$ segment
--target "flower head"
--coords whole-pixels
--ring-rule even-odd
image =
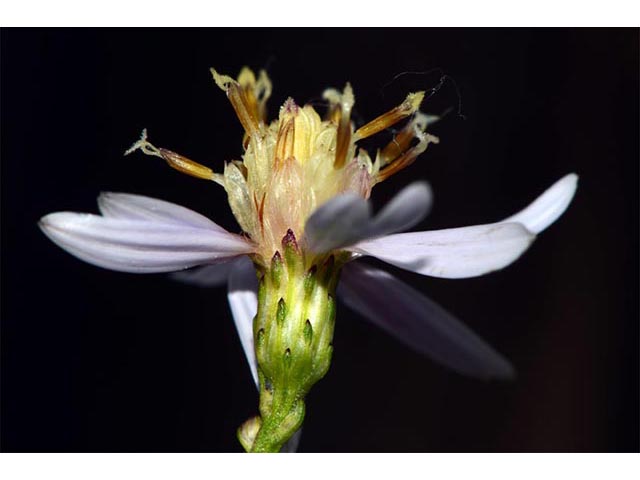
[[[229,284],[229,302],[253,375],[260,392],[260,416],[248,421],[239,431],[239,439],[248,451],[277,451],[300,427],[304,413],[304,395],[328,370],[331,357],[336,294],[358,312],[409,345],[461,373],[483,378],[509,378],[514,372],[509,362],[444,310],[386,272],[353,262],[362,256],[374,256],[390,264],[425,275],[447,278],[464,278],[486,274],[512,263],[530,246],[536,235],[553,223],[569,205],[578,183],[575,173],[563,177],[524,210],[497,223],[425,232],[398,233],[418,223],[428,213],[432,198],[430,187],[424,182],[411,183],[374,216],[367,200],[374,186],[411,164],[437,138],[425,132],[429,118],[418,110],[425,93],[410,93],[400,105],[356,130],[350,116],[355,100],[350,84],[341,91],[331,89],[324,92],[329,107],[323,120],[311,105],[300,106],[291,98],[282,105],[277,119],[267,124],[266,103],[273,86],[264,71],[257,76],[245,67],[236,80],[211,70],[216,84],[225,91],[245,132],[241,159],[228,162],[220,174],[175,152],[151,145],[145,132],[126,154],[139,150],[161,158],[178,171],[221,184],[244,235],[233,235],[205,217],[177,205],[137,195],[106,193],[97,199],[102,216],[62,212],[45,215],[39,224],[50,239],[77,257],[98,266],[126,272],[143,273],[177,271],[204,264],[201,268],[176,274],[182,280],[200,285]],[[402,121],[406,123],[393,140],[372,158],[356,143]]]

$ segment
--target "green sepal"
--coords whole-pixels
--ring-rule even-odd
[[[310,344],[312,340],[313,334],[313,329],[309,319],[307,319],[304,327],[303,334],[305,342],[305,343]]]
[[[332,343],[335,320],[335,292],[340,269],[350,254],[342,253],[308,257],[300,249],[294,234],[290,229],[282,240],[282,251],[274,253],[268,267],[261,261],[259,265],[258,311],[254,321],[254,333],[260,392],[260,426],[250,447],[245,434],[243,445],[247,451],[277,452],[296,430],[302,425],[305,409],[304,399],[310,388],[326,374],[330,365],[333,350]]]

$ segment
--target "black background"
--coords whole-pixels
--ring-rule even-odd
[[[369,119],[399,103],[409,91],[437,88],[444,73],[449,76],[422,107],[430,113],[451,112],[431,130],[442,138],[409,169],[374,189],[374,203],[379,207],[411,179],[427,178],[435,190],[435,208],[419,229],[444,228],[499,220],[519,210],[564,174],[575,170],[581,177],[576,199],[561,219],[541,235],[524,257],[502,272],[470,280],[438,280],[388,268],[449,309],[513,361],[520,374],[514,383],[483,382],[461,377],[412,352],[342,306],[338,314],[331,371],[311,392],[300,451],[638,451],[638,30],[554,29],[150,30],[2,30],[2,449],[6,451],[240,451],[234,429],[257,410],[256,394],[222,289],[207,290],[176,284],[163,275],[140,276],[106,271],[80,262],[49,242],[35,225],[42,215],[59,210],[96,211],[95,198],[103,190],[139,193],[179,203],[206,214],[230,230],[238,231],[221,187],[178,174],[153,157],[121,155],[146,126],[153,142],[220,170],[224,161],[240,157],[242,131],[223,93],[214,85],[207,68],[235,75],[243,65],[268,68],[274,85],[270,114],[287,98],[318,101],[324,88],[351,82],[356,92],[356,120]],[[388,131],[368,146],[371,152],[392,137]]]

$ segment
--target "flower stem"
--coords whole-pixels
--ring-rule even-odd
[[[259,275],[258,312],[254,320],[254,336],[260,388],[260,418],[251,420],[240,428],[238,435],[246,450],[252,452],[278,452],[286,441],[301,427],[305,413],[304,398],[311,387],[327,373],[330,364],[335,317],[335,291],[340,269],[345,259],[338,255],[338,259],[332,254],[306,259],[298,249],[293,233],[289,232],[283,240],[283,253],[276,252],[267,268],[257,265]]]

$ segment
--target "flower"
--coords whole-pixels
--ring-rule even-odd
[[[373,186],[408,166],[437,138],[425,133],[429,118],[417,110],[425,93],[411,93],[402,104],[356,130],[349,117],[355,99],[348,83],[343,91],[327,90],[324,95],[330,106],[324,121],[310,105],[300,107],[290,98],[282,105],[277,120],[267,125],[265,107],[272,86],[264,71],[257,77],[246,67],[236,80],[212,70],[215,82],[226,92],[245,131],[243,160],[227,162],[221,175],[177,153],[151,145],[145,132],[126,154],[138,149],[160,158],[182,172],[221,184],[227,192],[230,206],[245,235],[232,234],[204,216],[173,203],[133,194],[102,193],[97,200],[101,215],[60,212],[47,215],[39,222],[44,233],[56,244],[82,260],[104,268],[133,273],[175,272],[176,279],[202,286],[228,285],[228,298],[236,325],[255,382],[261,392],[260,416],[248,421],[238,434],[247,451],[278,451],[300,426],[304,415],[304,395],[327,371],[331,356],[336,294],[352,309],[415,349],[460,373],[486,379],[511,377],[515,371],[509,362],[445,310],[385,271],[360,263],[360,257],[371,256],[398,267],[424,275],[445,278],[469,278],[489,273],[515,262],[539,234],[566,210],[577,188],[577,176],[571,173],[560,179],[524,210],[497,223],[432,231],[401,233],[421,221],[429,211],[433,197],[427,182],[414,182],[402,190],[375,216],[368,201]],[[373,161],[364,150],[356,150],[356,143],[406,118],[408,123]]]

